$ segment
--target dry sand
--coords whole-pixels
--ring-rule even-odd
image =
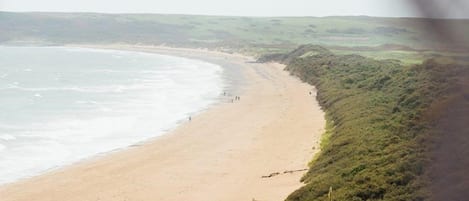
[[[325,125],[324,115],[315,99],[313,87],[300,81],[282,70],[284,66],[277,64],[265,64],[245,63],[253,59],[245,56],[200,50],[178,49],[159,47],[113,46],[108,48],[134,50],[163,53],[202,59],[224,65],[236,66],[244,76],[244,84],[239,93],[241,100],[231,103],[231,97],[224,97],[220,103],[192,118],[191,122],[184,123],[166,135],[137,146],[81,162],[35,177],[0,187],[0,201],[139,201],[149,200],[168,201],[249,201],[253,200],[266,201],[284,200],[290,193],[303,185],[299,181],[305,171],[283,174],[284,171],[305,169],[309,161],[318,150],[318,144]],[[277,172],[282,173],[265,179],[261,177]],[[313,91],[313,95],[309,95],[309,91]]]

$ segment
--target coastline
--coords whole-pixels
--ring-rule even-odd
[[[294,171],[307,168],[307,164],[319,148],[319,140],[324,128],[324,115],[314,97],[307,94],[313,87],[302,82],[282,70],[284,66],[277,64],[262,64],[246,63],[252,59],[241,55],[190,49],[179,49],[157,46],[135,46],[114,45],[110,46],[79,46],[81,47],[135,51],[163,54],[201,60],[219,65],[233,71],[226,74],[241,73],[245,76],[242,86],[240,81],[234,80],[233,86],[238,86],[236,93],[241,95],[241,100],[234,103],[220,102],[193,117],[193,121],[182,124],[167,134],[121,151],[114,152],[34,177],[0,187],[0,197],[4,200],[229,200],[283,200],[290,193],[303,185],[299,181],[304,171]]]
[[[235,63],[229,60],[235,58],[238,60],[242,60],[251,62],[256,60],[255,59],[247,56],[236,53],[229,53],[204,49],[180,48],[175,48],[164,46],[153,46],[131,45],[116,44],[112,45],[67,45],[63,47],[73,47],[84,48],[113,50],[130,51],[147,53],[151,53],[170,56],[199,60],[204,62],[211,63],[218,65],[222,67],[224,71],[224,75],[227,81],[229,82],[227,91],[229,91],[234,94],[242,92],[242,88],[245,84],[244,76],[239,67],[242,63],[238,62]]]

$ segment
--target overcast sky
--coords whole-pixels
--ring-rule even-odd
[[[427,17],[446,18],[469,18],[469,0],[426,0],[0,0],[0,10],[5,11],[42,11],[65,12],[93,12],[116,13],[150,13],[183,14],[224,15],[247,16],[327,16],[360,15],[376,16],[399,17],[409,17],[420,16],[424,15],[417,11],[425,11]],[[410,2],[422,2],[425,8],[416,7]]]

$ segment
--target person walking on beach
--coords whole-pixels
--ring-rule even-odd
[[[191,116],[189,116],[189,121],[191,121]]]

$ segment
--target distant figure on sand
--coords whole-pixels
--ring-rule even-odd
[[[310,90],[309,95],[312,95],[312,92]]]
[[[191,116],[189,116],[189,121],[191,121]]]
[[[223,95],[226,96],[226,92],[224,90]]]

